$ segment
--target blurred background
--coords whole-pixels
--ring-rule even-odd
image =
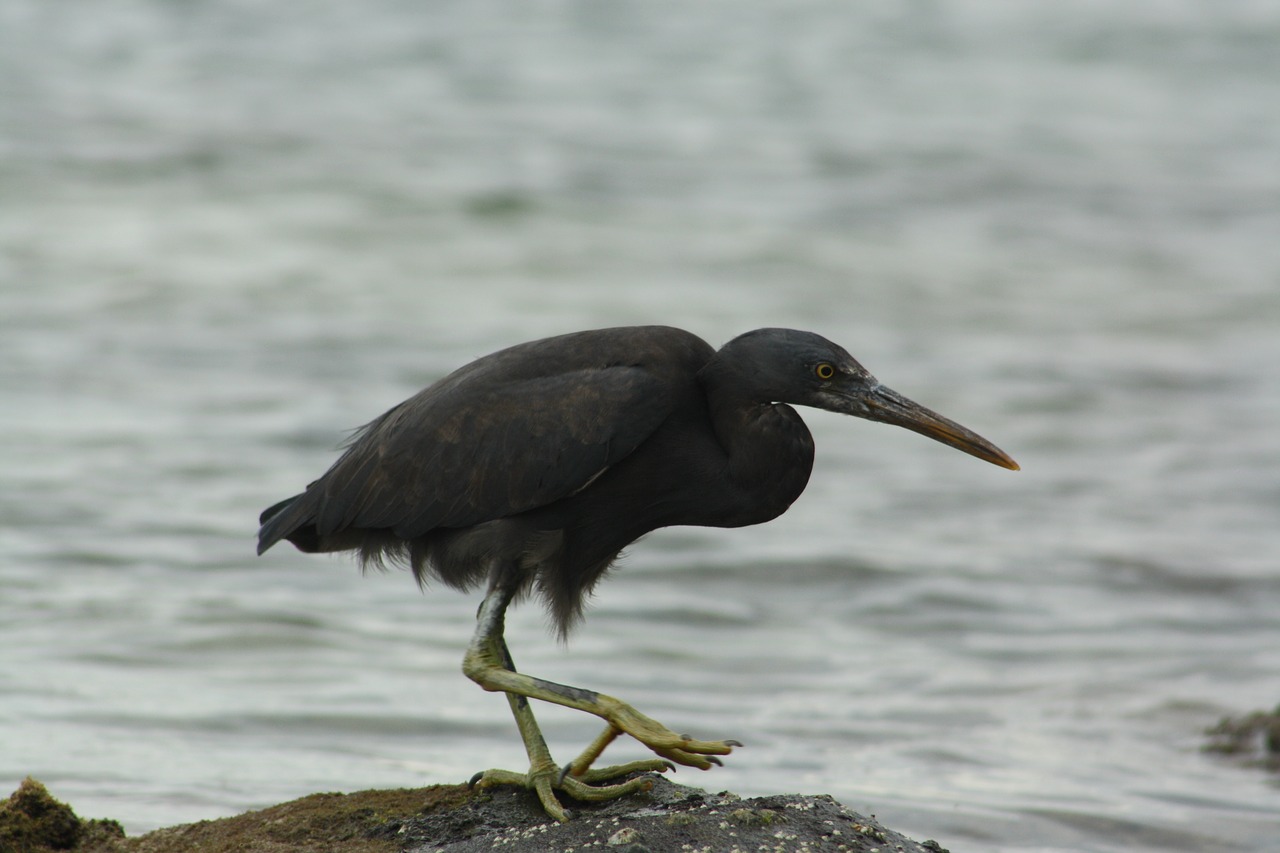
[[[487,766],[525,766],[506,704],[459,674],[478,597],[416,587],[399,571],[362,578],[349,561],[277,549],[255,558],[256,513],[322,473],[347,432],[467,360],[518,341],[593,326],[667,322],[719,343],[765,324],[813,329],[843,344],[886,384],[988,436],[1023,464],[1008,473],[901,430],[809,412],[819,451],[811,486],[786,517],[756,529],[659,531],[631,550],[566,648],[555,641],[536,606],[516,610],[507,633],[522,669],[623,697],[679,731],[747,743],[710,775],[683,769],[676,781],[743,793],[824,792],[905,832],[964,853],[980,851],[1254,851],[1275,843],[1280,789],[1266,772],[1202,752],[1203,730],[1223,716],[1276,705],[1280,690],[1280,8],[1266,0],[1044,4],[999,2],[332,2],[3,0],[0,18],[0,785],[7,792],[32,773],[85,816],[119,818],[131,834],[326,791],[460,782]],[[555,755],[568,758],[597,732],[594,719],[539,707]]]

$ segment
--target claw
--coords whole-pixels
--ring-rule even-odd
[[[485,774],[481,771],[473,775],[467,783],[468,789],[474,789],[475,786]]]
[[[723,767],[723,763],[720,759],[713,755],[704,756],[704,758],[707,762],[716,766]]]
[[[731,739],[723,742],[730,747],[742,747],[745,745],[739,741]]]
[[[564,765],[557,778],[556,784],[558,787],[563,785],[565,780],[569,775],[572,769],[572,763]]]

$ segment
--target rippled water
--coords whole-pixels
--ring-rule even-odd
[[[348,562],[279,549],[253,557],[256,513],[323,471],[346,432],[467,359],[517,341],[582,327],[673,322],[718,343],[756,325],[809,327],[843,343],[886,383],[988,435],[1024,465],[1012,475],[899,430],[813,413],[819,460],[810,488],[788,515],[758,529],[660,531],[632,550],[567,648],[557,645],[535,607],[515,612],[508,633],[523,669],[622,696],[679,730],[748,743],[712,774],[683,771],[678,780],[743,793],[828,792],[902,830],[958,850],[1271,850],[1280,836],[1280,792],[1273,777],[1200,753],[1201,731],[1220,717],[1280,701],[1280,165],[1280,14],[1271,3],[843,4],[44,2],[9,0],[0,10],[0,782],[34,774],[85,815],[119,817],[130,832],[231,813],[311,792],[452,782],[523,757],[504,702],[475,688],[457,671],[477,600],[389,574],[361,578]],[[598,727],[568,711],[539,709],[556,755],[572,754]]]

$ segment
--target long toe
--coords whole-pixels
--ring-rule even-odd
[[[670,761],[659,759],[647,759],[601,768],[592,768],[580,773],[573,773],[571,766],[564,769],[568,771],[564,776],[589,784],[595,784],[625,777],[638,772],[651,772],[664,773],[670,771],[674,772],[676,768]]]
[[[472,779],[473,788],[484,789],[500,786],[513,786],[528,789],[535,793],[544,811],[557,822],[568,822],[571,816],[556,795],[557,791],[579,802],[600,802],[652,789],[652,779],[644,775],[634,776],[616,784],[602,785],[596,783],[618,778],[639,772],[663,772],[671,767],[667,762],[653,759],[606,768],[592,769],[577,777],[566,771],[570,768],[533,769],[523,774],[497,769],[486,770]]]
[[[709,757],[730,754],[740,743],[734,740],[704,741],[678,734],[657,721],[641,713],[631,706],[614,698],[601,695],[599,699],[605,717],[612,726],[644,744],[656,754],[673,762],[708,770],[713,764]]]

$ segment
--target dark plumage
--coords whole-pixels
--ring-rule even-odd
[[[650,531],[670,525],[733,527],[765,522],[783,513],[805,488],[815,459],[812,437],[792,405],[806,405],[906,427],[1005,468],[1018,467],[1007,455],[979,436],[883,387],[843,349],[815,334],[784,329],[760,329],[735,338],[717,351],[689,332],[663,326],[591,330],[522,344],[476,359],[363,427],[334,466],[302,493],[268,508],[260,517],[259,554],[285,538],[305,552],[358,551],[363,564],[407,564],[421,583],[432,577],[460,590],[489,585],[463,670],[486,689],[507,692],[532,761],[525,777],[498,770],[482,774],[481,784],[521,783],[536,789],[550,815],[566,820],[552,789],[592,800],[637,790],[632,782],[598,788],[589,783],[637,770],[662,770],[670,760],[705,769],[737,744],[732,741],[696,741],[675,734],[615,699],[517,674],[501,632],[507,604],[532,588],[542,595],[562,636],[581,614],[584,599],[623,548]],[[608,721],[606,732],[562,773],[555,768],[527,704],[531,696],[593,713]],[[632,734],[663,758],[600,770],[589,767],[618,733]]]
[[[652,530],[672,525],[735,527],[768,521],[785,511],[807,485],[815,453],[811,435],[790,403],[874,417],[874,412],[839,391],[842,386],[868,390],[877,383],[845,350],[814,334],[782,329],[762,329],[739,336],[717,352],[689,332],[669,327],[635,327],[581,332],[520,344],[471,362],[361,428],[342,457],[303,493],[276,504],[262,514],[258,553],[286,538],[306,553],[357,550],[364,564],[398,563],[410,566],[421,583],[431,576],[459,589],[472,589],[496,572],[518,573],[542,594],[560,631],[565,633],[581,611],[583,598],[624,547]],[[986,444],[961,448],[1003,465],[1002,455]],[[814,372],[819,364],[832,364],[834,375],[825,381]]]

